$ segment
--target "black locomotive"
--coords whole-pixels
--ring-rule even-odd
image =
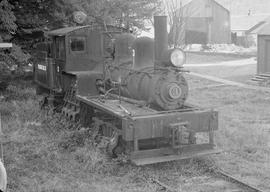
[[[63,28],[49,32],[50,42],[38,44],[37,58],[34,68],[34,78],[37,85],[37,93],[45,93],[47,102],[52,105],[61,104],[62,113],[71,120],[80,121],[83,126],[91,127],[94,133],[98,134],[107,141],[106,146],[109,153],[116,155],[121,152],[127,154],[131,161],[138,165],[183,159],[206,155],[218,152],[214,144],[214,131],[218,129],[218,113],[213,110],[203,109],[186,103],[188,92],[188,85],[183,75],[183,64],[185,60],[185,53],[179,49],[168,49],[167,16],[155,16],[154,20],[155,34],[155,39],[144,37],[137,38],[121,28],[110,26],[94,25]]]

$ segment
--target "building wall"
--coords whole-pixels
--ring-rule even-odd
[[[217,3],[213,0],[194,0],[186,5],[183,9],[183,15],[186,21],[185,28],[187,32],[193,32],[206,33],[207,39],[207,43],[213,43],[211,44],[220,43],[231,43],[230,20],[230,15],[229,11]],[[188,38],[185,42],[191,42]]]
[[[207,44],[208,40],[208,24],[207,18],[201,17],[193,17],[189,18],[186,18],[185,33],[185,43],[188,44]]]
[[[247,48],[250,47],[257,46],[257,35],[255,34],[246,34],[246,32],[244,31],[232,31],[231,36],[231,43],[233,43],[233,44]]]
[[[259,35],[258,38],[258,45],[257,62],[257,74],[268,73],[270,73],[270,54],[268,54],[270,51],[270,35]]]
[[[211,0],[194,0],[192,1],[183,7],[183,17],[202,17],[200,18],[210,17],[212,16],[211,11],[212,10],[208,7],[207,6]]]
[[[225,9],[217,3],[215,1],[211,1],[212,3],[212,22],[210,19],[210,30],[209,34],[210,40],[209,38],[209,43],[219,43],[217,44],[226,43],[231,43],[231,38],[230,19],[230,12]]]

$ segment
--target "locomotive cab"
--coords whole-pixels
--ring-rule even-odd
[[[48,33],[52,40],[53,50],[53,57],[56,63],[60,70],[67,73],[77,71],[86,71],[93,70],[97,65],[101,57],[101,50],[100,43],[96,42],[100,40],[100,32],[94,30],[89,26],[81,26],[77,27],[71,27],[55,30]]]
[[[111,35],[106,35],[110,32],[103,33],[104,28],[98,25],[96,26],[84,26],[70,27],[54,30],[47,33],[50,41],[38,44],[37,49],[36,60],[34,68],[34,80],[39,89],[45,90],[48,92],[52,90],[58,94],[63,96],[70,89],[70,85],[77,83],[82,85],[78,91],[84,95],[89,93],[94,94],[98,93],[95,87],[95,80],[103,78],[103,70],[104,58],[109,55],[108,49],[111,45]],[[121,29],[108,26],[108,30],[112,30],[112,34],[117,34]]]

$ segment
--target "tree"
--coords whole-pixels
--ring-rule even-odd
[[[75,9],[80,10],[85,12],[89,17],[88,23],[95,22],[106,24],[112,24],[120,26],[126,28],[130,28],[135,27],[143,29],[145,25],[145,21],[152,19],[153,15],[157,14],[161,12],[161,0],[69,0]]]
[[[182,0],[171,0],[169,1],[163,0],[163,2],[165,6],[169,16],[169,23],[170,27],[169,38],[169,44],[174,47],[184,47],[185,45],[185,19],[183,11]]]
[[[62,27],[63,25],[64,24],[69,22],[69,18],[68,15],[72,14],[72,10],[64,0],[14,0],[10,2],[14,8],[14,13],[17,19],[18,30],[27,29],[31,30],[35,29],[52,28]]]
[[[40,41],[44,38],[44,31],[58,28],[63,27],[72,23],[72,15],[73,11],[71,6],[63,0],[9,0],[9,2],[13,8],[13,13],[16,18],[17,29],[15,33],[12,34],[12,42],[21,45],[25,49],[31,49],[33,44]]]
[[[9,0],[2,0],[0,3],[0,33],[1,39],[5,40],[10,38],[10,34],[14,34],[17,28],[17,25],[15,24],[16,18],[12,10],[13,8],[13,6],[7,1]]]
[[[160,12],[161,2],[163,0],[2,0],[0,4],[0,22],[1,20],[0,30],[13,37],[11,41],[21,44],[23,43],[25,48],[29,48],[34,42],[39,40],[45,30],[50,30],[66,26],[76,25],[73,19],[73,13],[76,11],[82,11],[88,15],[87,20],[84,24],[100,23],[105,24],[111,24],[123,27],[128,29],[137,27],[141,29],[145,28],[145,21],[150,20],[152,16]]]

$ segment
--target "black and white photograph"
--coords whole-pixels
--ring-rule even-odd
[[[0,192],[270,192],[270,0],[0,0]]]

